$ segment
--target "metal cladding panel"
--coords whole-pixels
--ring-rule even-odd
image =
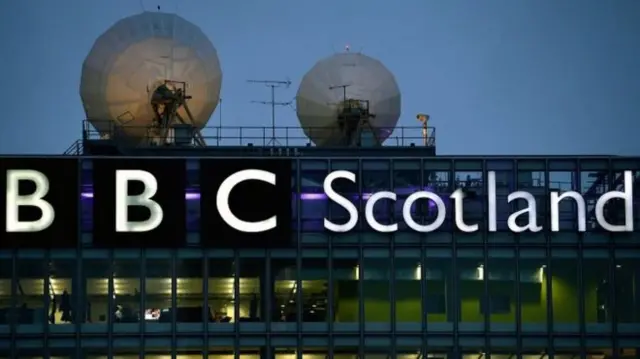
[[[379,138],[384,141],[390,136],[399,119],[401,111],[401,97],[399,88],[393,75],[380,61],[359,53],[344,53],[331,56],[318,62],[303,78],[298,91],[296,99],[297,115],[306,135],[318,146],[333,142],[334,136],[338,136],[338,104],[345,99],[343,86],[346,86],[346,98],[369,101],[369,109],[376,117],[369,120]]]
[[[150,95],[159,84],[166,80],[187,82],[187,95],[193,96],[188,103],[196,125],[200,128],[204,127],[214,111],[219,101],[222,78],[222,74],[216,50],[210,41],[198,27],[177,15],[157,12],[145,12],[121,20],[116,23],[97,39],[83,64],[80,89],[80,94],[87,117],[95,128],[102,133],[109,133],[115,124],[122,126],[126,135],[133,136],[144,136],[147,128],[153,118],[150,102]],[[186,117],[183,108],[180,116]]]

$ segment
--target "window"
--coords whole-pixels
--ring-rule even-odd
[[[511,298],[507,295],[489,295],[481,298],[480,305],[480,310],[482,314],[501,314],[510,312],[511,304]]]

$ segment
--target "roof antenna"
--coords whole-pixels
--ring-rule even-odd
[[[290,106],[293,101],[287,102],[275,102],[275,88],[279,88],[281,87],[288,88],[291,84],[290,80],[282,81],[260,80],[249,80],[246,82],[253,83],[260,83],[265,85],[271,88],[271,101],[252,101],[252,103],[265,104],[271,105],[272,113],[272,121],[271,125],[272,131],[272,135],[267,144],[266,142],[266,146],[279,146],[281,145],[276,136],[275,115],[275,106]]]

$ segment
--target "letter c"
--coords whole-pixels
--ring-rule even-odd
[[[275,186],[276,184],[276,174],[267,171],[255,169],[247,169],[235,173],[226,178],[219,187],[216,198],[216,204],[221,217],[231,227],[238,231],[246,233],[259,233],[268,231],[276,227],[277,223],[277,216],[273,216],[265,220],[254,222],[243,221],[234,215],[229,206],[229,196],[234,187],[243,182],[251,180],[255,180],[265,182]]]

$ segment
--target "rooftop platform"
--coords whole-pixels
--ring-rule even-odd
[[[432,156],[436,154],[435,128],[429,127],[424,138],[422,127],[398,127],[387,130],[391,133],[383,145],[366,145],[366,140],[363,136],[363,146],[346,146],[318,147],[308,138],[301,127],[242,127],[236,126],[214,127],[206,127],[200,131],[204,146],[199,145],[196,138],[172,133],[161,143],[151,140],[148,129],[142,128],[137,131],[140,137],[121,136],[117,126],[112,126],[110,130],[101,134],[86,120],[83,125],[82,138],[71,145],[64,154],[69,155],[124,155],[147,156],[220,156],[230,157],[267,156],[281,156],[288,157],[305,156],[322,157],[326,156],[339,157],[378,157],[382,156],[405,157],[421,157]],[[325,128],[312,129],[308,128],[307,131],[318,131],[318,133],[327,133]]]

